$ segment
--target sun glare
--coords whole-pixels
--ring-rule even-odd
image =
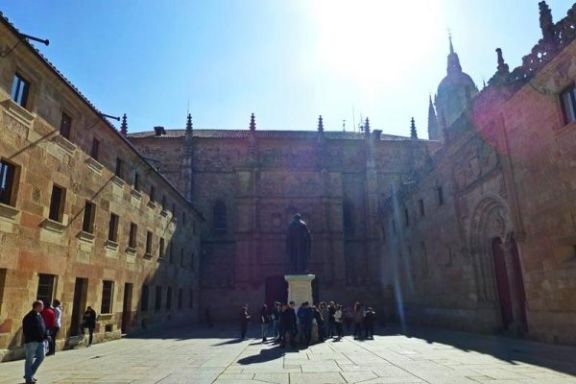
[[[446,30],[441,14],[439,0],[405,1],[370,0],[314,0],[313,5],[317,34],[316,49],[318,65],[332,72],[333,75],[349,81],[364,91],[384,86],[394,86],[398,78],[404,76],[432,55],[438,47],[439,42],[444,42]]]

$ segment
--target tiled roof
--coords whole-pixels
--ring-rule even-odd
[[[315,139],[320,134],[316,131],[302,131],[294,130],[290,131],[282,130],[257,130],[254,133],[257,138],[273,138],[296,139]],[[229,130],[207,129],[193,129],[193,137],[202,138],[247,138],[252,133],[248,130]],[[149,138],[154,137],[160,139],[167,139],[180,138],[185,136],[185,129],[171,129],[166,131],[163,135],[156,135],[155,131],[148,131],[132,133],[127,136],[132,138]],[[328,139],[355,140],[364,139],[364,134],[360,132],[324,131],[324,136]],[[409,138],[395,135],[381,134],[381,140],[409,140]]]

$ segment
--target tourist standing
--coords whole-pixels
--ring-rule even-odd
[[[314,317],[313,309],[309,306],[309,302],[303,302],[299,309],[297,314],[300,326],[302,337],[306,348],[310,345],[311,339],[312,324]]]
[[[341,340],[343,336],[343,315],[342,306],[339,304],[335,306],[334,321],[335,328],[337,335],[337,341]]]
[[[362,331],[362,327],[364,323],[364,317],[365,317],[363,305],[361,303],[357,302],[356,302],[354,306],[353,318],[354,320],[354,338],[359,340],[363,338]]]
[[[48,346],[45,356],[50,355],[50,351],[53,347],[52,346],[54,342],[54,337],[52,333],[56,325],[56,316],[54,311],[50,304],[45,304],[41,313],[46,329],[46,333],[47,337],[46,339]]]
[[[243,341],[246,337],[248,322],[250,318],[248,311],[248,307],[249,306],[245,305],[241,307],[239,322],[240,321],[241,334],[241,338]]]
[[[330,301],[328,308],[329,315],[328,320],[328,328],[329,326],[328,333],[329,337],[333,337],[336,333],[336,329],[334,315],[336,311],[336,306],[334,301]]]
[[[271,322],[271,318],[266,304],[263,304],[260,314],[261,325],[262,335],[262,342],[266,342]]]
[[[372,307],[368,307],[367,311],[366,311],[364,320],[365,336],[366,339],[374,339],[374,331],[375,313]]]
[[[56,341],[57,335],[61,327],[62,315],[62,309],[60,300],[55,299],[53,302],[53,310],[55,317],[55,323],[53,328],[49,330],[51,339],[50,339],[48,355],[54,355],[56,350]]]
[[[325,336],[324,327],[325,329],[325,322],[319,309],[315,306],[312,307],[313,312],[313,316],[316,321],[318,332],[318,336],[319,342],[324,342]]]
[[[88,306],[85,312],[84,311],[82,326],[83,330],[88,329],[89,334],[88,345],[86,346],[91,346],[93,341],[93,334],[96,327],[96,321],[97,317],[96,313],[92,307]]]
[[[271,311],[272,331],[272,337],[274,337],[278,342],[281,338],[280,334],[279,329],[280,318],[281,306],[280,302],[276,301]]]
[[[283,305],[283,310],[281,313],[280,326],[283,333],[283,337],[281,341],[281,347],[285,347],[286,345],[290,345],[291,347],[295,347],[296,326],[297,326],[296,314],[294,308],[294,303],[292,300],[289,305]]]
[[[26,358],[25,359],[25,370],[24,377],[26,384],[36,383],[34,377],[45,356],[45,343],[47,336],[47,331],[45,323],[41,313],[44,308],[43,301],[37,300],[32,305],[32,310],[23,318],[22,325]]]

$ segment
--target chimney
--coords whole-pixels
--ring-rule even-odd
[[[162,126],[156,126],[154,127],[155,135],[157,136],[161,136],[166,134],[165,128]]]

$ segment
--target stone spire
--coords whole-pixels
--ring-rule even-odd
[[[125,136],[127,135],[128,131],[127,119],[127,115],[123,113],[122,120],[120,129],[120,133]]]
[[[323,133],[324,131],[323,119],[322,115],[319,115],[318,122],[318,126],[317,128],[318,132]]]
[[[411,120],[410,131],[410,138],[413,139],[418,139],[417,131],[416,128],[415,124],[415,120],[412,116]]]
[[[547,43],[552,43],[554,40],[554,25],[550,8],[545,1],[540,1],[538,5],[539,5],[540,21],[540,26],[542,31],[543,41]]]
[[[452,36],[450,32],[449,34],[449,47],[450,51],[447,60],[447,73],[449,74],[462,72],[462,68],[459,59],[458,55],[454,50],[452,40]]]
[[[191,135],[193,131],[192,117],[190,113],[189,112],[187,116],[186,129],[186,133],[187,135]]]
[[[432,99],[431,94],[429,97],[428,121],[428,138],[431,140],[440,140],[440,133],[436,113]]]
[[[502,51],[500,48],[496,48],[497,58],[497,71],[494,75],[489,81],[489,85],[495,85],[499,86],[506,85],[509,81],[509,73],[510,75],[509,67],[506,63],[503,57]]]
[[[250,121],[249,130],[253,132],[257,129],[256,128],[255,116],[253,112],[251,115]]]
[[[509,72],[509,66],[505,63],[502,52],[501,48],[496,48],[498,66],[497,67],[497,72],[500,74],[508,74]]]

